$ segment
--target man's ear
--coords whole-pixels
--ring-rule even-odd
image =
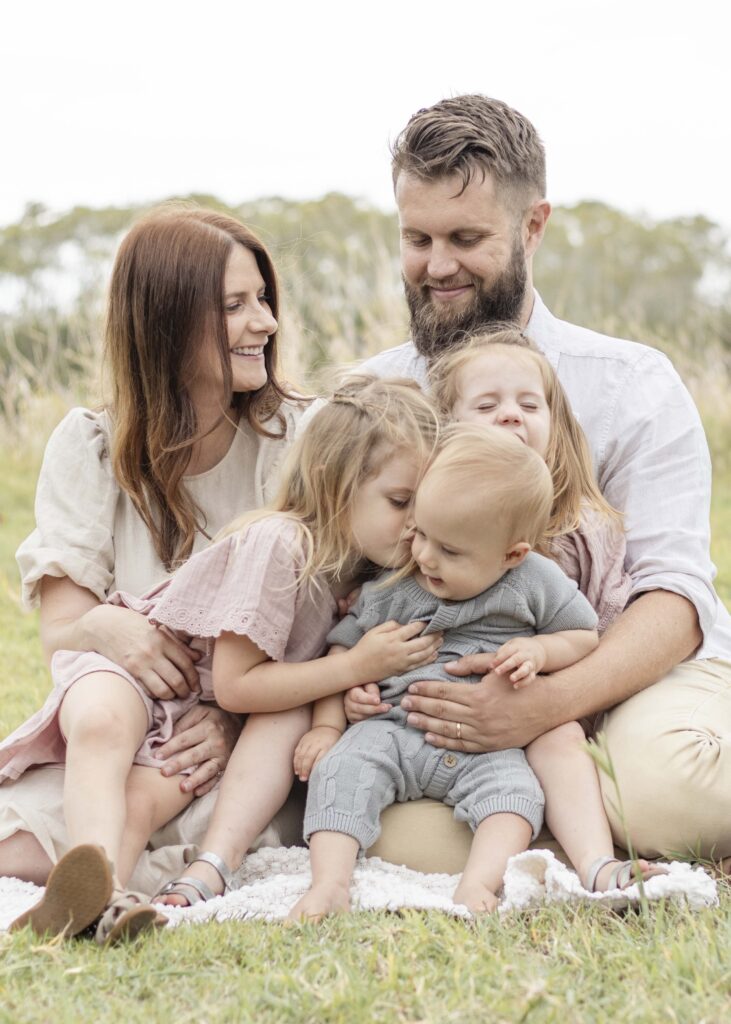
[[[506,553],[504,562],[507,569],[515,568],[521,564],[531,549],[531,545],[526,542],[516,542]]]
[[[526,256],[531,257],[537,250],[541,243],[551,211],[551,205],[547,200],[543,199],[531,205],[525,213],[522,226],[523,240]]]

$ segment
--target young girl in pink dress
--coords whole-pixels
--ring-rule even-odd
[[[587,597],[598,616],[598,629],[600,636],[624,608],[630,595],[631,581],[624,568],[625,538],[619,514],[606,502],[595,481],[587,443],[551,365],[518,330],[509,329],[474,336],[464,346],[440,359],[430,370],[434,398],[444,419],[498,426],[508,430],[543,457],[551,473],[554,489],[554,504],[544,542],[536,550],[554,559]],[[526,750],[527,758],[546,793],[545,821],[590,891],[623,888],[635,881],[632,861],[617,862],[594,763],[584,749],[584,729],[575,722],[558,727],[535,740]],[[345,700],[349,719],[354,722],[385,708],[376,689],[371,686],[358,689]],[[516,688],[527,684],[537,671],[520,664],[520,643],[515,640],[516,654],[492,670],[499,675],[507,675]],[[644,879],[664,870],[639,860],[639,869]]]
[[[170,888],[191,903],[220,891],[254,839],[283,803],[291,786],[293,749],[309,725],[311,700],[432,660],[440,637],[418,637],[419,625],[378,627],[345,656],[318,658],[337,612],[337,599],[345,595],[368,566],[397,567],[409,556],[405,527],[413,492],[436,435],[436,413],[412,383],[357,378],[341,388],[313,420],[291,454],[278,497],[269,510],[242,516],[213,546],[195,556],[171,578],[141,599],[118,593],[109,600],[144,614],[153,624],[199,652],[197,666],[202,693],[169,700],[154,699],[129,672],[95,652],[57,652],[52,665],[54,688],[43,709],[0,744],[0,778],[16,778],[33,764],[65,761],[65,814],[72,849],[53,869],[42,901],[12,924],[16,928],[28,923],[38,932],[77,934],[104,912],[96,932],[99,942],[117,941],[163,920],[141,895],[123,889],[150,834],[180,811],[193,797],[156,771],[155,748],[166,741],[176,720],[197,700],[214,700],[226,710],[251,713],[224,774],[201,860],[191,866],[190,876]]]

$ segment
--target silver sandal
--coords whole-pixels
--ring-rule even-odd
[[[170,881],[155,895],[155,900],[162,896],[172,894],[181,896],[187,900],[188,907],[194,906],[201,902],[208,901],[224,894],[231,889],[232,881],[232,874],[223,859],[213,852],[205,851],[196,856],[191,862],[191,865],[197,861],[205,862],[214,868],[223,882],[223,893],[214,893],[206,883],[198,879],[188,876],[184,876]]]
[[[657,874],[666,874],[667,870],[661,869],[652,871],[647,877],[639,878],[634,874],[635,861],[630,859],[622,861],[612,856],[606,856],[596,860],[590,867],[587,875],[586,888],[589,892],[623,890],[627,888],[632,884],[641,880],[645,881]],[[596,890],[596,883],[600,871],[610,863],[616,863],[617,865],[610,874],[607,888],[602,890]]]

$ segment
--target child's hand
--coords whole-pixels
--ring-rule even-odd
[[[341,619],[346,616],[357,600],[361,591],[361,587],[356,587],[348,593],[346,597],[338,599],[337,603],[338,607],[338,614]]]
[[[420,622],[413,622],[403,626],[391,620],[368,631],[348,654],[356,669],[357,683],[378,682],[392,675],[398,675],[408,670],[434,662],[442,642],[442,634],[419,635],[427,624]]]
[[[301,738],[295,750],[293,760],[294,772],[301,781],[306,782],[315,766],[335,744],[342,734],[335,726],[322,725],[313,728]]]
[[[391,709],[392,705],[381,701],[380,689],[377,683],[373,682],[353,688],[344,694],[344,710],[348,722],[352,724],[366,720],[376,714],[382,713]]]
[[[536,637],[521,637],[510,640],[500,647],[494,656],[492,670],[498,675],[504,675],[509,673],[509,679],[515,689],[531,684],[546,663],[546,653],[544,647]]]

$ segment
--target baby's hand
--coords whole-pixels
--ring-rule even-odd
[[[346,692],[344,696],[344,707],[346,718],[352,724],[366,720],[374,715],[388,711],[393,705],[381,702],[380,689],[377,683],[372,682],[352,689]]]
[[[295,775],[302,781],[306,782],[315,766],[335,744],[342,734],[335,726],[322,725],[313,728],[301,738],[295,750],[293,761]]]
[[[536,637],[521,637],[510,640],[500,647],[494,656],[492,670],[498,675],[509,674],[509,679],[515,690],[532,683],[545,664],[546,658],[545,648]]]
[[[348,593],[346,597],[339,598],[337,602],[338,608],[338,614],[341,619],[347,615],[356,602],[360,594],[361,587],[356,587]]]
[[[426,623],[413,622],[403,626],[391,620],[368,631],[349,653],[357,675],[357,683],[378,682],[392,675],[398,675],[411,669],[431,663],[436,659],[438,650],[442,642],[442,634],[420,635]]]

